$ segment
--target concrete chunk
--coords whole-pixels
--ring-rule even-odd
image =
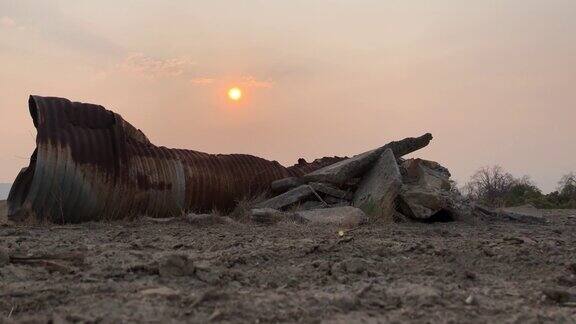
[[[401,174],[392,149],[386,149],[371,169],[366,174],[362,180],[354,196],[354,206],[360,208],[366,212],[372,217],[386,218],[392,220],[394,213],[396,197],[400,191],[402,184]]]
[[[398,208],[401,213],[413,219],[423,221],[428,220],[435,215],[442,211],[446,212],[445,216],[451,218],[449,196],[448,192],[442,192],[441,190],[410,185],[404,185],[400,194],[400,198],[398,201]]]
[[[309,184],[316,192],[319,192],[329,196],[346,200],[348,200],[352,199],[353,195],[351,192],[349,192],[335,188],[327,184],[314,182]]]
[[[305,199],[313,194],[312,188],[307,185],[302,185],[268,200],[260,203],[255,206],[258,208],[271,208],[280,210],[281,209],[287,207]]]
[[[404,184],[397,200],[398,211],[412,219],[425,222],[450,221],[457,219],[462,219],[471,214],[471,210],[464,201],[462,196],[451,190],[450,173],[447,169],[436,162],[419,159],[411,159],[403,162],[401,166]]]
[[[405,172],[404,177],[404,182],[410,184],[418,184],[422,186],[445,190],[450,190],[451,186],[450,179],[450,172],[438,163],[437,162],[420,159],[410,159],[403,162],[401,166]]]
[[[330,165],[321,169],[315,171],[304,176],[304,179],[309,182],[315,181],[320,182],[328,182],[338,184],[344,184],[348,180],[361,175],[365,172],[369,170],[371,166],[386,149],[391,149],[395,157],[400,157],[407,154],[422,148],[428,145],[432,138],[432,134],[428,133],[424,135],[416,138],[406,138],[402,140],[389,143],[379,148],[354,156],[350,158]]]
[[[271,184],[271,188],[273,192],[278,193],[282,193],[299,186],[305,183],[302,179],[295,177],[287,177],[289,178],[285,178],[274,181]]]

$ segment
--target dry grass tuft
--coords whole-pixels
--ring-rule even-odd
[[[239,221],[248,221],[250,218],[250,210],[254,208],[257,204],[266,200],[268,196],[268,192],[264,192],[253,196],[249,196],[242,199],[238,201],[236,206],[228,216],[234,220]]]

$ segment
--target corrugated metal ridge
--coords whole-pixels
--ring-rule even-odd
[[[298,176],[335,162],[333,158],[308,164],[304,162],[287,169],[276,162],[245,154],[210,154],[190,150],[174,149],[153,145],[142,132],[125,121],[121,116],[98,105],[70,101],[65,98],[30,96],[29,109],[37,131],[36,146],[28,167],[21,171],[12,187],[8,200],[9,218],[18,220],[31,214],[38,218],[58,222],[78,222],[92,220],[125,218],[137,214],[165,217],[184,211],[208,211],[214,208],[224,210],[232,208],[236,201],[247,195],[253,195],[268,189],[272,181],[289,176]]]

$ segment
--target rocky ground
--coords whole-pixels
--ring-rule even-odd
[[[287,222],[270,225],[257,225],[239,222],[223,222],[219,224],[191,223],[181,220],[159,223],[146,219],[121,222],[88,223],[79,225],[4,225],[0,227],[0,322],[182,322],[396,322],[443,323],[484,322],[489,323],[576,322],[576,211],[546,211],[547,222],[481,219],[472,222],[379,224],[373,223],[341,232],[339,228],[328,225],[303,225]]]

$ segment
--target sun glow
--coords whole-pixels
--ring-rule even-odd
[[[236,101],[240,100],[242,97],[242,90],[237,87],[233,87],[228,90],[228,96],[231,100]]]

